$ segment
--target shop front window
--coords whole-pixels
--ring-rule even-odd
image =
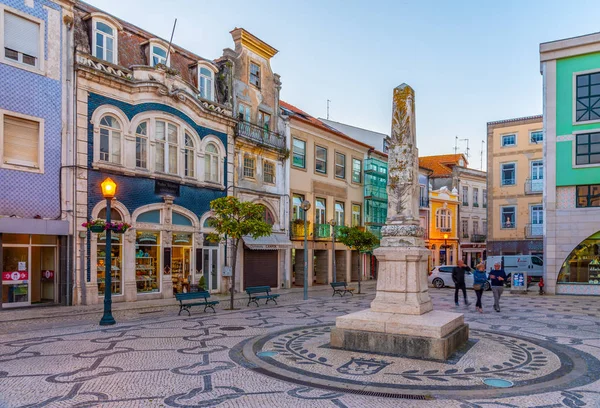
[[[160,291],[159,273],[160,261],[160,232],[137,231],[136,236],[135,258],[136,260],[136,284],[138,293],[151,293]]]
[[[564,262],[559,274],[557,283],[562,284],[570,283],[571,284],[587,284],[600,285],[600,233],[599,231],[576,246]]]
[[[2,288],[2,303],[9,306],[13,304],[17,305],[29,302],[29,287],[28,283],[29,279],[28,264],[28,255],[29,249],[26,247],[3,247]]]
[[[172,251],[171,270],[174,293],[188,293],[190,290],[192,264],[191,254],[192,254],[192,233],[172,233]]]
[[[118,234],[112,233],[111,238],[111,291],[113,295],[122,295],[122,283],[123,277],[122,264],[123,266],[122,257],[122,240],[123,234]],[[103,296],[105,292],[106,268],[106,233],[98,234],[97,247],[97,274],[98,294]]]

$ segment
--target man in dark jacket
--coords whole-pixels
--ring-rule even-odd
[[[469,306],[470,304],[467,299],[467,296],[465,282],[465,273],[470,271],[471,269],[465,264],[463,260],[458,260],[458,266],[453,268],[452,276],[455,286],[455,303],[457,307],[459,304],[458,298],[459,294],[459,290],[462,290],[464,298],[465,305]]]
[[[496,312],[500,312],[500,298],[504,290],[504,285],[507,279],[505,271],[501,268],[501,264],[497,262],[494,265],[494,269],[490,271],[489,276],[491,283],[491,287],[493,292],[494,300],[494,309]]]

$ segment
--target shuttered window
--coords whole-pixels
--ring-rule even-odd
[[[4,44],[5,58],[11,60],[35,67],[39,67],[40,49],[40,25],[37,23],[7,12],[4,12]]]
[[[40,123],[35,121],[20,118],[7,115],[4,115],[3,144],[3,162],[7,164],[13,164],[37,168],[39,167]]]

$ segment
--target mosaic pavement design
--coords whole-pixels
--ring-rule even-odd
[[[444,363],[334,350],[327,346],[328,331],[337,316],[367,308],[374,294],[344,298],[314,298],[306,302],[281,300],[280,306],[249,307],[235,312],[218,311],[214,314],[192,309],[192,317],[177,316],[177,305],[151,316],[143,315],[112,327],[102,328],[93,323],[56,319],[52,328],[36,329],[34,324],[24,323],[22,329],[0,336],[0,407],[328,407],[448,407],[467,408],[500,407],[556,408],[561,407],[600,407],[600,298],[509,296],[503,298],[503,313],[476,314],[472,309],[453,307],[453,291],[433,290],[432,295],[436,309],[463,311],[471,329],[471,345],[450,362]],[[428,400],[390,398],[388,394],[368,385],[368,381],[397,385],[402,395],[425,394]],[[507,391],[483,386],[480,380],[488,375],[513,380],[517,386]],[[282,364],[286,376],[264,375],[264,364],[271,366]],[[274,357],[248,358],[248,346],[255,353],[261,350],[279,351]],[[314,382],[317,374],[330,375],[329,384],[305,384],[307,376]],[[484,308],[491,310],[491,295],[484,294]],[[361,393],[349,388],[353,383],[362,383]]]

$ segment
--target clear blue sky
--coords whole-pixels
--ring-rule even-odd
[[[470,139],[470,167],[479,168],[481,143],[486,137],[486,122],[542,113],[542,80],[539,70],[539,43],[600,31],[600,3],[596,0],[492,0],[467,1],[399,0],[395,1],[317,0],[290,1],[286,0],[223,1],[189,0],[88,0],[91,4],[164,38],[169,39],[174,19],[179,19],[173,42],[206,58],[215,59],[222,55],[222,48],[234,48],[229,31],[236,27],[243,27],[280,51],[272,60],[272,68],[283,77],[282,99],[317,117],[326,117],[326,100],[331,99],[330,119],[389,134],[392,89],[405,81],[416,91],[417,137],[420,155],[452,154],[456,137]],[[461,142],[458,149],[464,152],[466,144]]]

